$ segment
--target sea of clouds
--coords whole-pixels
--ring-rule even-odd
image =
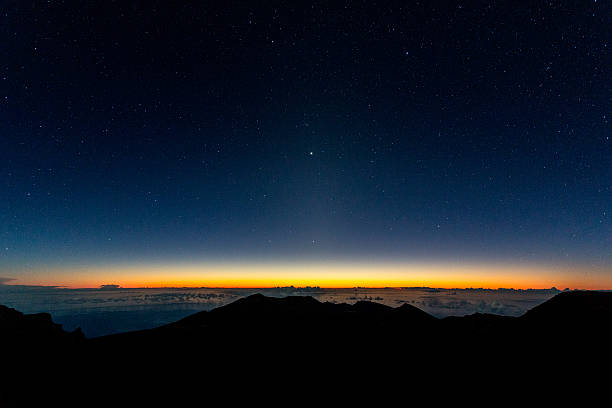
[[[407,303],[417,307],[439,318],[477,313],[491,313],[510,316],[518,316],[555,295],[557,291],[553,289],[535,290],[514,290],[403,288],[386,288],[380,289],[362,288],[340,289],[305,288],[230,289],[212,288],[120,288],[110,284],[94,289],[73,289],[57,287],[11,285],[9,280],[0,281],[0,303],[26,313],[47,312],[68,331],[80,327],[90,337],[155,327],[175,321],[198,311],[209,310],[230,303],[239,298],[255,293],[262,293],[268,296],[312,296],[321,302],[350,303],[365,300],[382,303],[394,307]]]

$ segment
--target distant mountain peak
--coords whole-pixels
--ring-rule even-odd
[[[3,334],[1,339],[3,343],[19,345],[28,344],[43,347],[49,346],[59,342],[66,342],[64,341],[76,342],[84,340],[84,336],[80,329],[70,332],[63,330],[61,325],[54,323],[50,314],[46,313],[28,314],[24,314],[14,309],[0,305],[0,330]]]

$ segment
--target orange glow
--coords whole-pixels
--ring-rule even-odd
[[[251,263],[229,262],[189,263],[142,265],[131,264],[64,268],[42,268],[20,271],[11,283],[16,284],[65,286],[74,288],[97,287],[103,284],[117,284],[123,287],[211,287],[258,288],[282,286],[317,286],[329,288],[356,287],[418,287],[423,286],[445,288],[481,287],[486,288],[549,288],[553,286],[560,288],[612,289],[612,274],[603,268],[533,265],[515,265],[488,263],[458,263],[362,262],[257,262]]]

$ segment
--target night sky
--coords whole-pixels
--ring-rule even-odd
[[[95,286],[105,283],[144,285],[185,284],[203,285],[330,284],[349,286],[359,283],[485,286],[541,286],[612,287],[612,113],[611,2],[582,0],[573,2],[474,1],[470,2],[334,2],[58,1],[3,1],[0,27],[0,278],[13,283]],[[309,272],[295,272],[305,264]]]

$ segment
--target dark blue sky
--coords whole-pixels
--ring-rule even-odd
[[[91,1],[25,2],[3,2],[0,26],[0,268],[126,261],[145,262],[188,259],[327,259],[364,257],[382,259],[471,259],[612,265],[612,176],[610,36],[612,9],[609,1],[543,2],[352,2],[276,3]]]

